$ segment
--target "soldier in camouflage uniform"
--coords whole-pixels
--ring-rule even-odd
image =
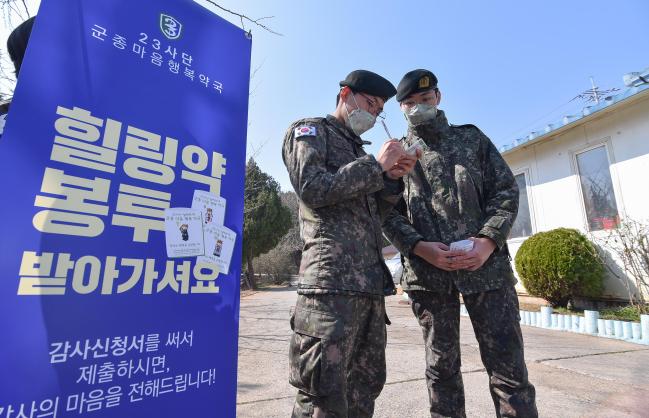
[[[292,337],[290,343],[290,383],[298,389],[292,417],[372,417],[375,401],[382,389],[386,378],[385,362],[386,322],[384,295],[393,293],[394,287],[390,273],[383,261],[381,221],[401,196],[404,181],[398,179],[412,169],[417,158],[406,155],[400,142],[394,140],[386,142],[376,158],[365,153],[360,135],[374,124],[376,116],[382,112],[384,102],[396,93],[394,86],[379,75],[363,70],[356,70],[340,83],[341,88],[335,113],[324,118],[302,119],[292,124],[287,131],[283,145],[283,158],[292,184],[299,198],[299,215],[301,234],[305,242],[302,254],[297,304],[291,319]]]
[[[423,331],[426,355],[426,376],[432,417],[465,417],[459,338],[460,292],[468,311],[480,349],[481,357],[490,379],[490,390],[498,417],[536,417],[535,390],[528,378],[524,357],[517,296],[514,287],[516,281],[512,271],[506,241],[518,210],[518,190],[512,173],[491,141],[474,125],[450,126],[443,111],[436,109],[441,97],[434,74],[426,70],[415,70],[406,74],[398,86],[397,98],[409,124],[404,147],[422,138],[428,148],[405,180],[404,198],[384,221],[384,232],[405,258],[402,285],[412,299],[412,309]],[[473,249],[467,252],[450,250],[450,243],[466,239],[473,240]]]

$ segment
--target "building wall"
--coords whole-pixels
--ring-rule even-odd
[[[561,227],[575,228],[587,233],[588,227],[574,154],[606,143],[610,165],[610,169],[618,211],[622,219],[628,218],[649,222],[649,97],[629,105],[623,105],[615,111],[569,130],[546,141],[517,150],[503,156],[516,175],[525,171],[533,232],[539,232]],[[624,283],[610,274],[605,283],[605,297],[626,298],[628,294]],[[508,241],[513,258],[524,239],[519,238]],[[524,287],[519,282],[518,290],[524,292]],[[603,236],[604,232],[592,232],[597,236]]]

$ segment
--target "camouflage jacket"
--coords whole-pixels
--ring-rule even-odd
[[[299,293],[326,293],[345,292],[381,295],[392,292],[394,285],[388,269],[383,260],[381,222],[400,198],[403,190],[403,182],[384,178],[382,168],[373,156],[365,153],[362,140],[333,116],[329,115],[325,118],[312,118],[299,120],[290,126],[285,136],[283,146],[283,159],[288,171],[291,182],[299,199],[299,218],[301,235],[304,241],[300,270]]]
[[[399,250],[404,259],[403,290],[447,290],[453,283],[460,292],[468,294],[500,288],[507,283],[515,283],[506,242],[518,209],[518,190],[513,174],[489,138],[473,125],[449,126],[443,111],[439,111],[434,121],[410,131],[403,140],[406,147],[421,137],[429,147],[405,180],[404,197],[389,215],[383,225],[385,234]],[[443,243],[448,245],[452,242],[476,236],[490,237],[498,247],[481,268],[473,272],[464,270],[449,272],[438,269],[412,253],[413,246],[420,240]]]

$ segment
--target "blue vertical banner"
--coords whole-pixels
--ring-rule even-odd
[[[251,44],[248,34],[191,0],[42,0],[0,145],[0,217],[3,223],[0,246],[0,418],[20,416],[39,417],[234,417],[236,413],[236,375],[246,136]]]

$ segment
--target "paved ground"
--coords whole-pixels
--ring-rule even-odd
[[[523,327],[530,378],[537,388],[537,404],[541,417],[576,417],[649,417],[649,347],[607,339],[527,327]],[[244,296],[241,303],[238,400],[237,405],[238,417],[289,417],[295,391],[288,383],[288,366],[287,355],[290,330],[288,323],[288,313],[296,298],[295,291],[286,289],[270,290]],[[387,298],[388,312],[393,324],[388,327],[387,364],[387,384],[377,402],[375,417],[428,417],[426,386],[423,378],[424,356],[420,330],[408,305],[399,304],[400,296]],[[477,344],[468,318],[463,318],[461,326],[463,373],[467,403],[467,417],[494,417],[493,406],[488,390],[488,380],[480,360]]]

